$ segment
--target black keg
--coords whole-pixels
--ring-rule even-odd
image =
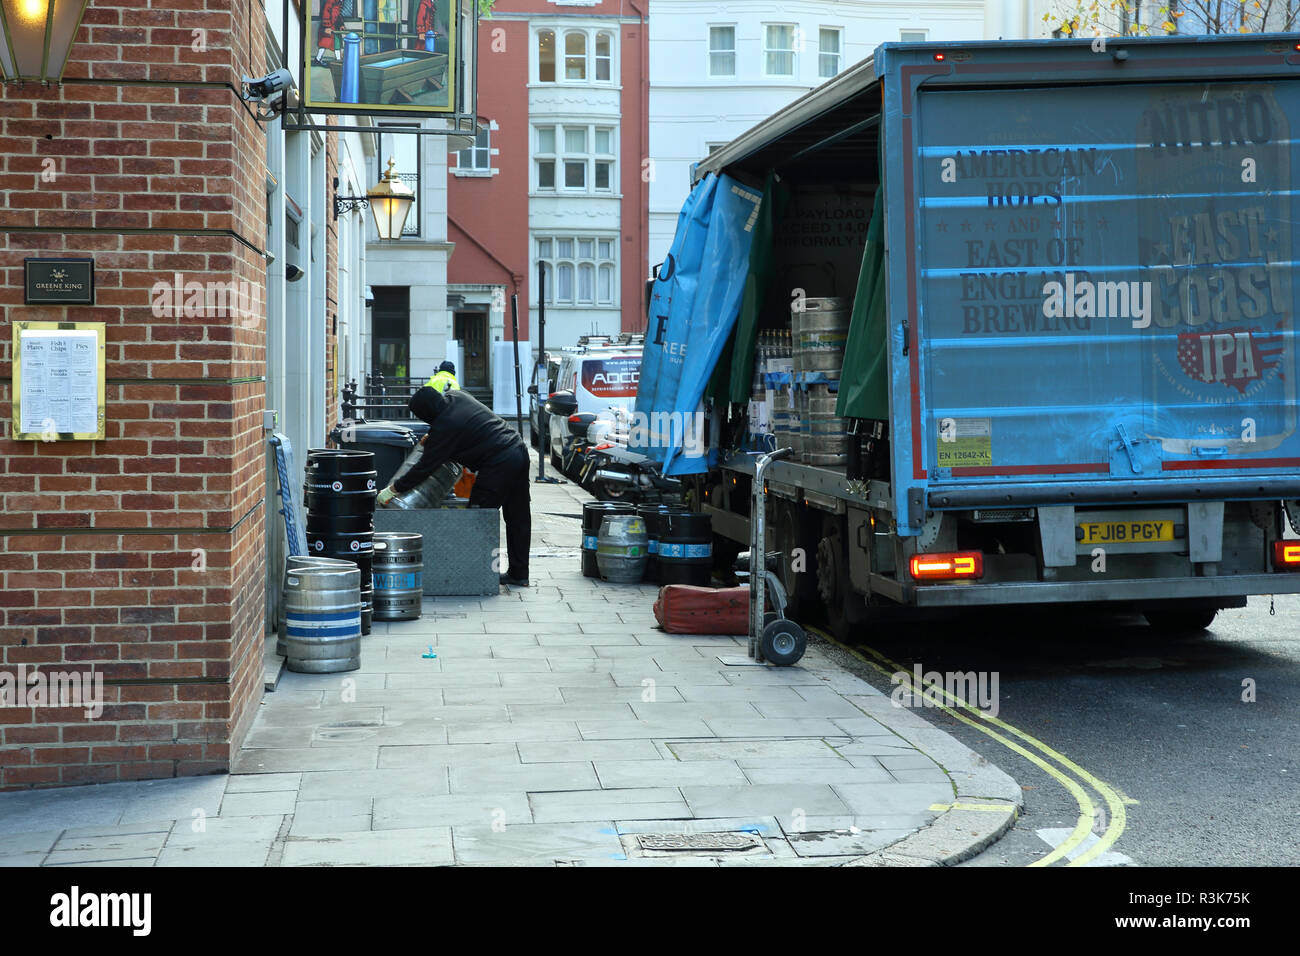
[[[304,498],[308,512],[306,534],[309,555],[353,561],[360,571],[360,595],[362,603],[362,634],[370,633],[373,614],[373,515],[378,492],[373,453],[366,451],[323,449],[309,450],[305,469]]]
[[[644,582],[659,582],[657,558],[660,519],[663,514],[671,512],[680,513],[685,511],[684,506],[677,504],[656,503],[640,505],[636,509],[636,513],[645,521],[648,539]]]
[[[595,501],[590,501],[583,504],[582,516],[581,569],[585,577],[600,578],[600,573],[597,564],[597,541],[602,519],[611,514],[634,514],[635,510],[630,503]]]
[[[658,530],[656,562],[659,584],[686,584],[707,587],[711,581],[712,563],[712,532],[710,516],[705,513],[664,511],[657,515]]]

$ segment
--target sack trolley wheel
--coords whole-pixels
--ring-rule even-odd
[[[768,661],[778,666],[789,666],[800,660],[805,652],[807,643],[806,634],[800,626],[784,616],[787,597],[779,579],[766,567],[765,534],[766,501],[765,473],[770,463],[792,455],[792,449],[784,448],[773,452],[760,455],[756,459],[752,490],[749,583],[750,589],[749,637],[749,656],[759,663]],[[769,588],[776,610],[765,612]]]
[[[794,622],[783,618],[778,618],[765,625],[761,638],[760,645],[762,656],[776,666],[789,666],[799,661],[805,653],[807,644],[806,634],[800,626]]]

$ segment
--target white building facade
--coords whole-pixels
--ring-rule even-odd
[[[690,189],[690,166],[798,97],[870,55],[879,44],[890,41],[946,41],[1026,38],[1046,35],[1039,8],[1045,0],[919,0],[915,2],[880,2],[873,0],[795,0],[778,4],[768,0],[650,0],[650,158],[654,161],[649,198],[649,266],[662,262],[671,243],[680,209]]]

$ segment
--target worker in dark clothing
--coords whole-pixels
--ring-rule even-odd
[[[531,532],[529,457],[524,441],[497,416],[466,391],[448,390],[445,394],[426,385],[417,391],[408,404],[411,413],[430,425],[422,456],[414,466],[380,493],[378,504],[385,507],[393,495],[415,488],[445,462],[454,461],[478,473],[469,501],[469,507],[501,508],[506,526],[508,568],[500,583],[527,586],[529,549]]]

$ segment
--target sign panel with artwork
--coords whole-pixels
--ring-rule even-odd
[[[414,114],[443,114],[456,112],[457,53],[457,19],[454,0],[309,0],[305,53],[305,105],[308,109],[336,112]]]

